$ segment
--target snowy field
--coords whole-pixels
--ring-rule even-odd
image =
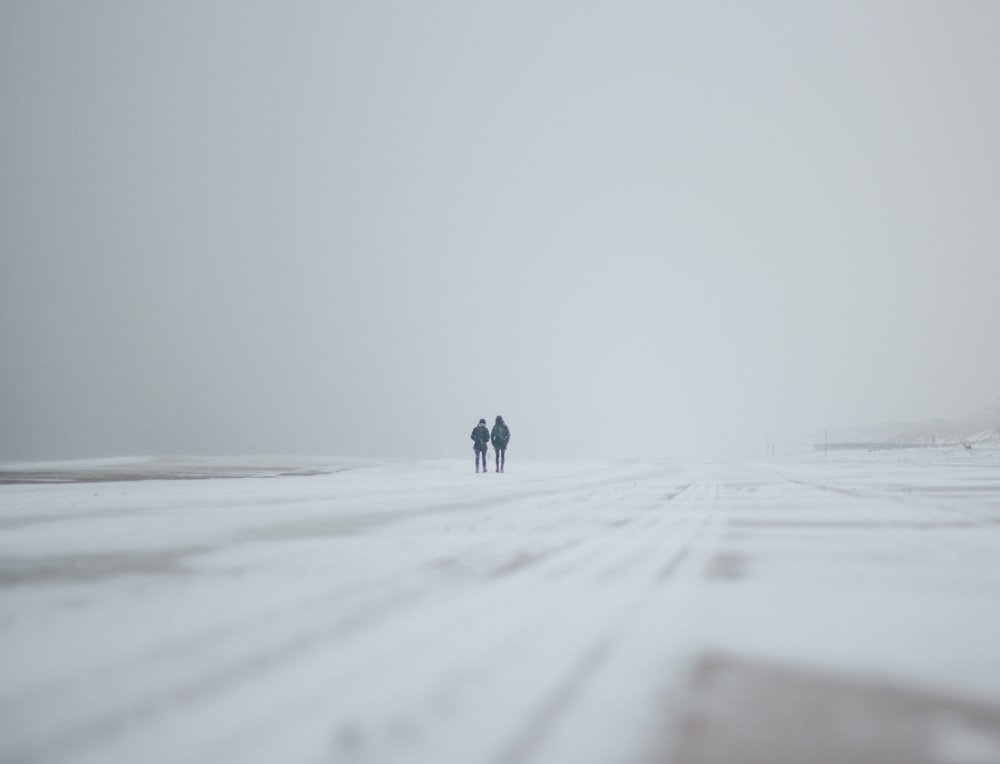
[[[1000,449],[957,449],[786,457],[758,463],[509,463],[507,474],[476,475],[465,461],[305,463],[286,460],[144,460],[7,466],[0,477],[0,762],[143,764],[187,762],[504,764],[508,763],[833,764],[1000,763]]]

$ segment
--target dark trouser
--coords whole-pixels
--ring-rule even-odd
[[[496,467],[497,471],[503,471],[503,467],[505,462],[505,455],[506,447],[495,446],[494,449],[496,457]]]
[[[487,462],[486,464],[487,453],[486,449],[480,450],[477,448],[475,452],[476,456],[476,468],[478,472],[480,464],[480,456],[482,461],[482,467],[485,471]]]

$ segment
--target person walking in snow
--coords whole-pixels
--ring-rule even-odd
[[[504,472],[505,454],[510,437],[510,431],[508,427],[501,416],[497,415],[490,437],[494,450],[496,458],[496,472]]]
[[[476,472],[480,472],[480,457],[482,462],[482,473],[488,472],[486,465],[487,449],[490,438],[490,433],[486,426],[486,419],[480,419],[478,425],[475,427],[470,436],[473,441],[476,458]]]

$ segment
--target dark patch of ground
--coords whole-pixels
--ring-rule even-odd
[[[134,469],[120,467],[112,468],[63,469],[42,470],[7,468],[0,470],[0,484],[48,484],[130,482],[141,481],[229,479],[256,477],[265,478],[324,475],[342,470],[309,468],[299,469],[271,469],[264,467],[220,467],[197,469],[160,468],[144,466]]]
[[[843,677],[726,656],[708,655],[696,663],[676,726],[663,729],[661,736],[640,760],[646,764],[973,764],[995,764],[1000,761],[1000,708],[870,679]]]
[[[186,557],[205,551],[200,548],[177,548],[137,553],[103,553],[64,555],[19,559],[0,559],[0,588],[42,584],[89,584],[99,580],[129,576],[151,576],[178,575],[184,572],[182,562]]]

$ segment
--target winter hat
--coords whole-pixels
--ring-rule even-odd
[[[479,424],[486,424],[486,420],[481,418],[479,421]]]

